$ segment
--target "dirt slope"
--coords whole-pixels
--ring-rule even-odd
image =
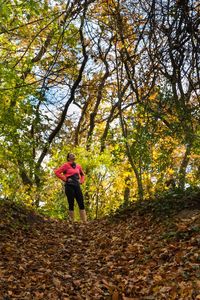
[[[77,300],[81,299],[96,300],[100,299],[125,300],[139,299],[144,300],[176,299],[181,300],[200,299],[200,211],[198,206],[181,209],[168,218],[164,217],[157,218],[152,209],[148,211],[137,209],[129,210],[111,219],[105,219],[98,221],[92,221],[85,225],[56,221],[45,219],[15,205],[0,205],[0,299],[4,300],[15,299],[48,299]]]

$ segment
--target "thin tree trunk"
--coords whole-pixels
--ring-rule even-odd
[[[130,176],[128,176],[125,178],[125,182],[124,197],[124,205],[127,206],[128,206],[130,198],[130,180],[131,180]]]
[[[129,144],[127,140],[127,134],[125,126],[123,119],[122,113],[120,108],[119,107],[120,113],[120,119],[122,131],[123,136],[125,139],[125,143],[127,156],[131,165],[132,168],[135,174],[137,182],[138,188],[138,192],[139,200],[143,200],[144,193],[143,190],[142,177],[135,164],[131,154],[131,150]]]
[[[178,182],[179,189],[184,190],[185,186],[186,176],[186,172],[188,164],[190,159],[190,155],[192,147],[192,143],[188,143],[190,144],[187,144],[185,153],[179,170],[179,184]]]
[[[122,77],[119,78],[119,71],[117,67],[117,78],[118,96],[118,106],[120,122],[121,124],[122,134],[125,140],[126,153],[131,166],[135,174],[138,187],[138,192],[139,200],[142,201],[143,199],[143,192],[142,177],[138,170],[136,165],[132,157],[131,150],[129,145],[128,140],[127,128],[126,128],[122,113],[122,100],[123,92],[121,92],[121,88],[120,83],[122,83]],[[118,65],[118,60],[116,48],[115,47],[116,59],[116,65]],[[122,71],[122,67],[124,66],[121,66],[121,73]],[[121,78],[121,82],[120,80]]]

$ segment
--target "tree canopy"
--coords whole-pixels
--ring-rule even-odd
[[[75,152],[86,173],[87,180],[83,188],[86,201],[92,218],[108,214],[113,210],[132,201],[145,199],[174,189],[182,191],[189,187],[199,187],[200,169],[200,140],[199,85],[200,81],[199,66],[199,6],[197,0],[148,0],[76,0],[72,1],[28,0],[0,1],[0,147],[0,197],[12,199],[40,207],[50,215],[64,218],[65,212],[65,197],[60,184],[53,175],[53,169],[65,162],[67,153],[71,151]]]

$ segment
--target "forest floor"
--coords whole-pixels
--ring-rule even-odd
[[[110,300],[149,300],[172,299],[181,300],[200,299],[200,193],[192,197],[172,197],[167,200],[149,201],[135,205],[111,217],[89,222],[85,225],[78,223],[72,225],[68,222],[48,219],[40,216],[13,203],[1,203],[0,208],[0,300],[14,299],[75,300]]]

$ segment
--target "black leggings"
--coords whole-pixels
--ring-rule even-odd
[[[81,189],[79,185],[72,185],[66,184],[65,187],[65,194],[66,194],[69,206],[69,210],[72,211],[74,210],[74,200],[75,198],[78,204],[79,208],[80,209],[82,210],[86,208],[84,206],[83,195]]]

